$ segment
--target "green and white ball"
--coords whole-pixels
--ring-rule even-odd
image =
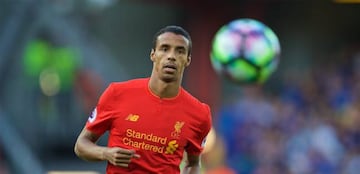
[[[234,82],[242,84],[255,84],[264,83],[276,69],[278,65],[280,56],[280,44],[277,36],[271,29],[257,20],[245,18],[247,19],[237,19],[223,26],[218,30],[213,39],[211,55],[211,62],[216,72],[223,76],[225,76]]]

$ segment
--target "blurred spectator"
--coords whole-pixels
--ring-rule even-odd
[[[236,172],[226,164],[225,159],[225,154],[226,154],[223,140],[220,136],[216,136],[215,140],[214,145],[211,146],[212,148],[206,151],[204,151],[203,157],[204,165],[205,170],[206,168],[205,174],[235,174]]]
[[[3,150],[1,146],[2,143],[0,141],[0,174],[9,174],[9,167],[7,163],[7,160],[5,158],[5,154],[4,156]]]
[[[102,79],[102,78],[92,71],[87,69],[82,69],[84,70],[78,70],[76,74],[75,87],[77,96],[80,98],[83,108],[85,114],[90,114],[96,105],[99,96],[105,85],[103,84],[105,84]]]

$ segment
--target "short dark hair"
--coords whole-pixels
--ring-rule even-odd
[[[179,26],[171,25],[169,26],[167,26],[161,29],[154,35],[153,40],[153,47],[154,51],[156,48],[157,40],[159,35],[160,35],[167,32],[175,33],[175,34],[184,36],[189,42],[188,54],[189,56],[191,55],[192,47],[192,41],[190,35],[186,30]]]

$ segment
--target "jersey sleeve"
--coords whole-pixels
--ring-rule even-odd
[[[201,123],[201,124],[197,129],[197,135],[193,138],[189,140],[188,144],[185,149],[188,154],[195,155],[200,155],[204,147],[206,141],[206,137],[208,134],[211,128],[212,122],[211,118],[212,118],[209,106],[205,104],[204,103],[205,110],[203,120]]]
[[[110,129],[113,110],[113,106],[112,106],[114,98],[113,91],[114,91],[113,86],[111,83],[101,95],[96,106],[89,117],[87,121],[86,126],[87,130],[88,130],[98,135],[102,135],[106,131]]]

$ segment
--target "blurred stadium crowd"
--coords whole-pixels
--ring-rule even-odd
[[[106,12],[107,7],[117,3],[113,0],[52,1],[36,0],[0,0],[0,174],[25,173],[32,169],[31,173],[53,170],[65,171],[72,170],[91,170],[103,173],[106,163],[89,163],[79,160],[73,153],[73,144],[88,115],[95,104],[99,94],[110,81],[119,81],[148,75],[151,65],[150,61],[139,64],[139,59],[144,60],[149,53],[153,31],[164,25],[177,20],[183,23],[191,15],[185,15],[179,4],[167,6],[165,2],[160,0],[155,3],[144,1],[121,0],[119,4]],[[322,59],[316,63],[309,63],[297,72],[290,73],[280,68],[295,69],[295,61],[305,62],[312,58],[308,52],[302,52],[306,44],[304,35],[309,36],[311,41],[319,40],[309,47],[319,48],[316,43],[332,43],[332,39],[326,35],[327,31],[306,25],[295,23],[299,21],[304,22],[302,8],[309,12],[308,6],[302,6],[293,10],[289,4],[282,5],[274,4],[280,8],[273,11],[268,20],[281,28],[289,33],[281,33],[280,39],[287,37],[295,41],[283,42],[283,53],[278,74],[263,86],[237,86],[233,84],[223,83],[237,89],[232,91],[211,91],[222,96],[218,100],[219,106],[214,108],[214,129],[217,135],[214,147],[204,154],[205,174],[359,174],[360,167],[360,40],[350,34],[359,32],[359,25],[354,26],[347,36],[353,42],[343,51],[328,50],[341,56],[335,59],[331,56]],[[205,30],[200,26],[193,36],[198,51],[209,45],[202,43],[205,34],[209,34],[211,29]],[[210,68],[204,70],[205,62],[194,58],[193,75],[214,75]],[[194,15],[198,13],[198,19],[217,16],[216,11],[212,14],[199,10],[198,6],[191,6],[193,1],[186,1]],[[322,11],[315,6],[309,16],[315,24],[324,13],[331,11],[329,6]],[[345,8],[338,16],[354,17],[359,16],[360,8]],[[265,6],[247,5],[242,15],[247,17],[245,12],[264,13]],[[209,82],[218,82],[218,84],[201,84],[205,78],[194,78],[199,83],[186,85],[202,86],[208,88],[218,85],[223,82],[211,77]],[[344,35],[347,31],[339,29],[359,22],[340,21],[341,27],[328,27]],[[209,52],[199,53],[194,52],[196,58],[202,56],[207,58]],[[194,19],[189,25],[207,21]],[[313,31],[317,33],[310,36],[305,31]],[[229,15],[221,20],[234,18]],[[283,16],[287,21],[278,20]],[[210,92],[204,88],[198,90]],[[234,14],[241,13],[236,9]],[[326,24],[319,22],[318,26]]]
[[[294,76],[281,79],[281,85],[278,89],[279,93],[272,95],[266,94],[261,87],[248,87],[242,92],[243,96],[222,108],[216,121],[217,130],[224,142],[226,153],[226,163],[238,173],[245,174],[302,174],[306,173],[319,174],[355,174],[359,172],[360,167],[360,131],[359,127],[360,121],[360,76],[359,71],[360,49],[349,57],[344,57],[342,63],[330,63],[320,69],[318,65]]]

